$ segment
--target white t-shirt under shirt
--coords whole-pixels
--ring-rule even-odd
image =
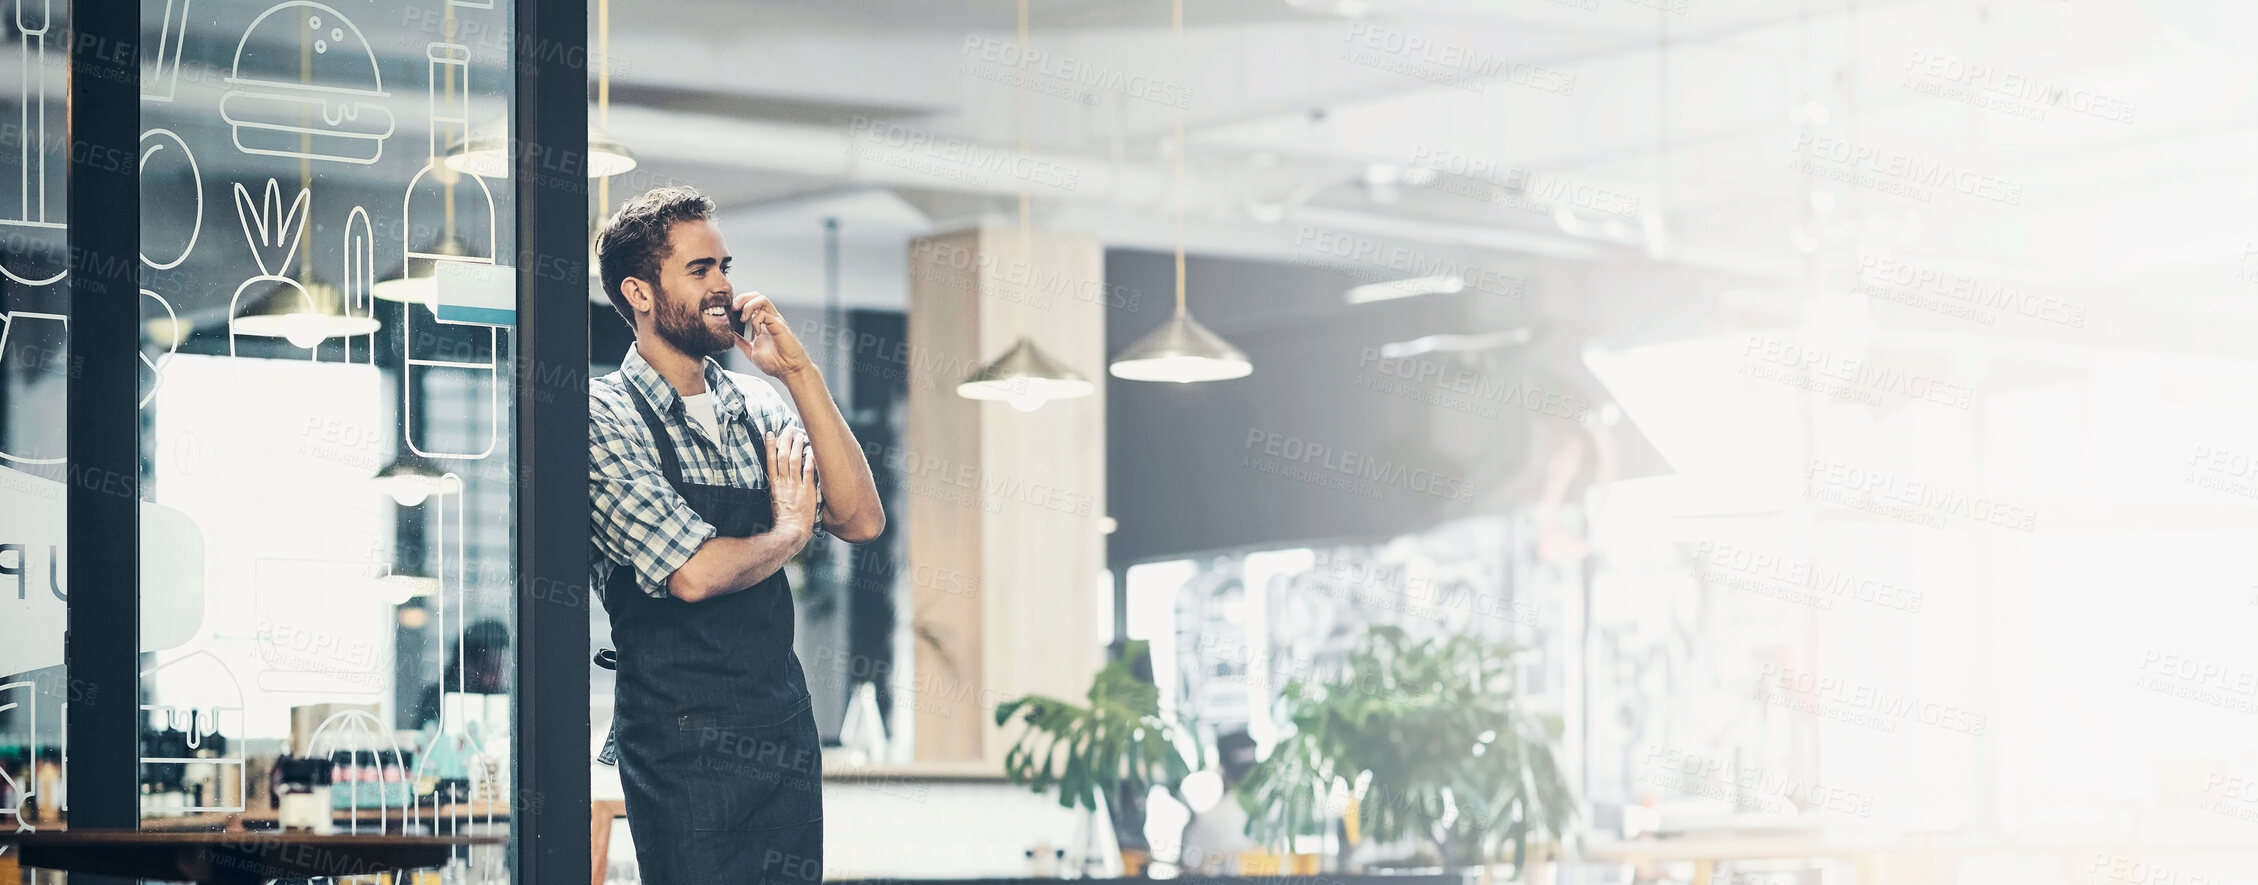
[[[718,416],[718,401],[710,388],[699,394],[682,398],[686,414],[690,421],[706,434],[708,439],[719,442]]]

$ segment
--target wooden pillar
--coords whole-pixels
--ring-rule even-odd
[[[995,703],[1033,691],[1081,700],[1104,656],[1098,607],[1105,552],[1099,522],[1105,515],[1104,298],[1103,247],[1079,236],[1036,231],[1024,251],[1016,227],[984,227],[918,239],[910,244],[909,387],[902,504],[908,535],[908,568],[915,635],[910,700],[914,714],[914,760],[999,766],[1012,735],[993,724]],[[1049,403],[1033,413],[957,396],[956,385],[1023,336],[1098,386],[1095,396]]]

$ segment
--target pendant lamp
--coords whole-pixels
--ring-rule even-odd
[[[428,461],[408,453],[403,454],[378,472],[373,479],[377,487],[402,507],[419,506],[431,497],[453,495],[462,492],[461,480],[432,466]]]
[[[1127,380],[1190,383],[1233,379],[1248,376],[1254,368],[1245,353],[1196,321],[1186,307],[1185,182],[1185,159],[1187,148],[1184,111],[1179,106],[1174,112],[1174,180],[1176,203],[1175,286],[1175,311],[1172,318],[1116,356],[1109,369],[1113,376]],[[1184,39],[1183,0],[1172,0],[1172,20],[1178,81],[1184,81]]]
[[[959,395],[969,399],[1007,402],[1014,408],[1024,412],[1034,411],[1050,400],[1083,397],[1095,393],[1095,386],[1080,375],[1041,351],[1029,337],[1023,336],[1008,351],[961,383],[957,389]]]
[[[495,179],[508,178],[510,173],[509,135],[505,120],[497,117],[472,130],[465,140],[450,146],[444,161],[454,171]],[[600,125],[591,124],[588,133],[588,158],[586,169],[589,178],[598,179],[625,173],[637,167],[637,160],[632,151]]]
[[[436,261],[410,262],[411,267],[404,269],[408,274],[398,279],[382,281],[371,287],[371,294],[380,300],[423,305],[436,312]],[[469,255],[468,249],[459,238],[448,236],[437,244],[432,251],[439,255],[459,257]]]
[[[1006,402],[1021,412],[1033,412],[1051,400],[1077,398],[1092,395],[1096,386],[1078,373],[1040,349],[1029,336],[1022,335],[1010,349],[963,381],[957,388],[958,395],[969,399]],[[1019,197],[1019,254],[1032,266],[1031,195],[1023,184]],[[1027,78],[1021,78],[1018,94],[1017,119],[1019,156],[1030,155]],[[1018,0],[1018,34],[1020,58],[1027,58],[1029,26],[1028,0]]]
[[[382,325],[372,316],[354,314],[347,310],[341,290],[327,283],[310,280],[302,284],[281,285],[255,300],[230,322],[232,334],[284,338],[297,347],[310,349],[329,339],[374,334]]]

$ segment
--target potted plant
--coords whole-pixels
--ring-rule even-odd
[[[1516,877],[1526,872],[1529,842],[1561,837],[1573,802],[1552,750],[1562,727],[1557,719],[1527,712],[1513,684],[1511,662],[1516,646],[1463,636],[1412,642],[1398,627],[1372,628],[1337,671],[1295,679],[1282,691],[1280,709],[1291,730],[1239,786],[1239,796],[1250,817],[1249,834],[1274,844],[1325,826],[1324,812],[1339,783],[1354,791],[1356,824],[1363,837],[1385,842],[1415,839],[1431,848],[1434,863],[1451,870],[1477,866],[1511,848]]]
[[[1142,801],[1152,786],[1161,786],[1174,795],[1191,769],[1179,744],[1192,742],[1196,759],[1205,755],[1187,736],[1190,730],[1161,716],[1159,688],[1150,680],[1149,645],[1143,641],[1125,642],[1119,655],[1096,674],[1086,695],[1087,705],[1033,693],[997,706],[994,719],[1000,727],[1018,716],[1025,726],[1004,759],[1008,781],[1044,793],[1055,789],[1061,807],[1080,807],[1093,816],[1101,806],[1107,809],[1122,846],[1142,845]]]

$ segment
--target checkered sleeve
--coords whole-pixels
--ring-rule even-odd
[[[624,419],[601,398],[591,395],[590,484],[592,512],[592,536],[599,551],[612,562],[635,570],[638,584],[650,596],[668,596],[667,581],[718,530],[696,514],[664,478],[640,420]]]

